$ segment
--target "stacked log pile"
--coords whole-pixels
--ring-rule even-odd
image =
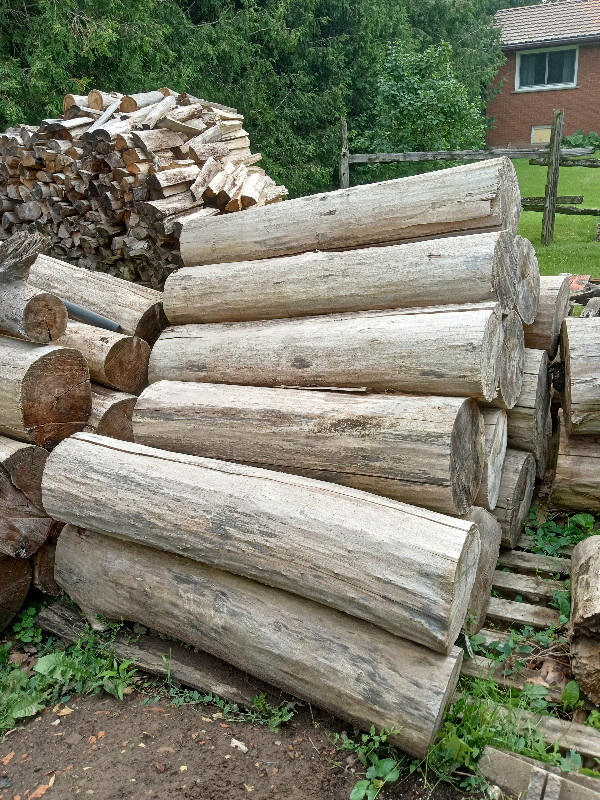
[[[188,95],[162,90],[127,96],[93,90],[85,97],[66,95],[61,118],[43,120],[39,126],[13,126],[0,137],[0,222],[5,236],[21,231],[43,231],[50,239],[52,255],[89,269],[107,271],[111,274],[159,288],[171,270],[180,265],[178,237],[184,222],[277,202],[287,195],[285,187],[277,186],[257,164],[262,156],[251,152],[248,132],[243,128],[243,116],[232,109]]]

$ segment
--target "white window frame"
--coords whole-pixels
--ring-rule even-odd
[[[550,47],[517,51],[516,56],[515,85],[515,91],[520,93],[529,92],[549,91],[553,90],[577,87],[579,47],[571,45],[572,46]],[[522,55],[528,55],[538,53],[545,53],[565,50],[575,50],[574,78],[574,82],[555,84],[545,84],[533,86],[522,87],[519,85],[520,77],[520,61]]]

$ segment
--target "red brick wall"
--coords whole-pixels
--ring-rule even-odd
[[[507,61],[498,74],[497,79],[505,78],[502,91],[488,105],[487,114],[495,118],[494,129],[487,133],[487,145],[491,147],[526,147],[531,145],[531,127],[551,124],[553,109],[565,108],[564,135],[570,135],[580,128],[586,133],[593,131],[600,133],[600,44],[579,46],[577,88],[514,93],[516,54],[512,52],[507,53]]]

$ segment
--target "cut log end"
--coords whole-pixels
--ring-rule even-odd
[[[40,343],[49,343],[58,339],[66,330],[68,319],[68,314],[64,305],[60,299],[50,293],[38,293],[27,303],[23,317],[23,328],[25,336],[29,341]]]
[[[493,278],[495,291],[503,313],[509,313],[515,305],[516,296],[517,252],[514,237],[508,230],[503,230],[498,235],[494,254],[493,267]]]
[[[502,546],[513,549],[521,535],[523,523],[529,511],[535,485],[536,465],[535,460],[532,454],[515,450],[507,449],[502,474],[500,491],[497,505],[493,513],[500,523],[502,530]]]
[[[513,311],[504,318],[502,325],[503,331],[502,354],[500,362],[499,379],[501,395],[507,409],[512,409],[516,404],[522,389],[524,369],[524,336],[522,323],[517,313]]]
[[[485,426],[485,450],[483,472],[480,487],[474,501],[476,505],[491,511],[495,508],[498,500],[502,471],[507,445],[507,414],[505,409],[484,409],[482,413]]]
[[[538,261],[532,243],[524,237],[518,236],[515,239],[518,261],[516,292],[516,306],[523,323],[529,325],[533,324],[537,315],[540,301],[540,277]]]
[[[481,482],[484,465],[484,420],[476,403],[471,400],[466,400],[457,414],[455,424],[451,435],[450,480],[452,488],[453,500],[458,514],[465,514],[472,505],[476,496]]]
[[[480,630],[484,623],[490,598],[494,573],[499,554],[502,533],[500,525],[497,519],[485,509],[474,506],[466,517],[477,525],[480,536],[480,554],[476,572],[476,576],[469,602],[469,612],[467,616],[466,625],[468,633],[473,634]]]
[[[518,230],[521,212],[521,195],[519,187],[518,179],[515,168],[512,162],[509,158],[504,157],[500,166],[498,179],[499,183],[498,198],[500,206],[501,218],[503,223],[502,227],[514,235],[516,235]]]
[[[31,567],[27,560],[0,555],[0,632],[8,626],[21,608],[30,586],[32,574]]]
[[[139,393],[147,383],[148,373],[148,363],[150,355],[150,348],[147,342],[139,337],[122,337],[112,346],[106,357],[105,366],[105,373],[108,384],[123,392],[135,394]]]
[[[503,333],[501,320],[499,315],[491,314],[486,324],[485,329],[480,364],[482,392],[483,398],[490,403],[497,395],[497,365],[502,347],[502,341]]]

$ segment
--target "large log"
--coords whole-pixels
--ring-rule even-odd
[[[13,485],[20,491],[35,505],[40,509],[43,509],[41,490],[42,476],[48,454],[46,449],[33,444],[17,441],[4,436],[0,436],[0,464],[7,472]]]
[[[102,614],[106,619],[132,619],[208,652],[276,686],[325,709],[367,730],[372,726],[399,729],[389,740],[418,758],[423,758],[441,723],[443,711],[456,685],[462,657],[459,649],[454,647],[448,657],[435,653],[346,614],[256,582],[216,570],[204,564],[111,537],[67,526],[58,541],[55,571],[57,581],[84,610],[95,627],[95,615]]]
[[[23,559],[0,555],[0,633],[10,624],[20,609],[25,599],[31,583],[32,572],[29,562]]]
[[[98,528],[114,535],[173,552],[310,598],[368,620],[396,634],[448,653],[465,618],[480,548],[476,525],[356,490],[297,476],[165,451],[88,434],[79,434],[60,444],[49,456],[43,479],[44,507],[56,520]]]
[[[135,395],[121,392],[96,384],[91,384],[92,409],[85,431],[125,441],[134,441],[132,422],[133,411],[137,399]]]
[[[53,526],[53,521],[46,515],[44,511],[33,503],[12,483],[9,473],[4,467],[0,465],[0,554],[18,558],[27,558],[35,552],[47,539]]]
[[[516,286],[516,307],[524,324],[532,325],[538,313],[540,298],[540,275],[538,262],[533,245],[529,240],[518,235],[515,239],[515,244],[518,257],[518,262]]]
[[[54,345],[40,345],[12,338],[0,336],[0,434],[40,445],[48,445],[81,429],[85,425],[91,410],[91,398],[88,368],[84,358],[79,351]]]
[[[149,379],[151,383],[164,379],[245,385],[265,385],[365,387],[378,391],[395,390],[447,396],[470,396],[492,400],[497,394],[497,368],[502,332],[499,317],[493,308],[448,312],[425,308],[426,313],[390,312],[379,311],[284,320],[178,326],[166,329],[155,344],[150,358]]]
[[[197,323],[259,320],[365,310],[399,308],[498,300],[505,314],[514,306],[517,256],[513,236],[506,231],[340,252],[311,252],[295,256],[184,268],[167,277],[163,298],[166,316],[173,325]]]
[[[162,310],[161,292],[123,280],[101,272],[93,272],[54,258],[39,255],[31,268],[29,281],[33,285],[117,322],[124,334],[139,336],[152,345],[167,321]]]
[[[514,548],[522,533],[523,523],[529,511],[535,485],[536,464],[532,454],[507,448],[505,456],[497,505],[492,513],[500,523],[502,530],[502,547]]]
[[[567,317],[562,324],[560,348],[562,360],[565,366],[565,386],[563,396],[563,403],[566,426],[570,435],[600,435],[600,318],[585,318]]]
[[[482,627],[484,623],[491,594],[494,573],[498,559],[502,535],[500,523],[492,514],[480,507],[474,506],[470,511],[466,518],[477,525],[480,536],[480,556],[475,579],[469,602],[469,610],[466,620],[467,631],[471,634],[477,633]]]
[[[555,475],[551,496],[552,504],[559,508],[596,512],[600,511],[600,436],[569,436],[564,423],[563,412],[559,410],[559,441]]]
[[[507,412],[503,409],[483,409],[482,413],[485,427],[484,464],[480,487],[474,501],[476,505],[488,510],[493,510],[496,506],[499,494],[502,471],[507,445]]]
[[[67,311],[62,301],[53,294],[33,287],[24,282],[18,282],[2,288],[0,298],[0,331],[37,343],[47,343],[56,340],[63,335],[66,329],[68,317]]]
[[[500,394],[505,408],[510,409],[516,404],[522,388],[524,361],[524,338],[522,322],[516,311],[512,311],[502,319],[502,345],[499,364],[499,380]]]
[[[212,384],[161,381],[146,388],[136,403],[132,427],[136,442],[162,449],[288,471],[361,489],[449,514],[464,514],[471,507],[480,482],[483,465],[483,422],[475,401],[456,398],[366,395]]]
[[[180,239],[181,255],[186,265],[253,260],[317,250],[342,250],[455,232],[496,229],[516,233],[520,215],[520,194],[515,170],[509,159],[501,158],[404,178],[314,195],[255,209],[252,213],[252,224],[235,214],[184,224]]]
[[[567,315],[570,291],[569,276],[540,276],[540,296],[538,312],[533,324],[524,326],[526,348],[542,350],[546,350],[549,358],[553,359],[557,352],[562,322]]]
[[[579,685],[590,699],[596,704],[600,702],[600,537],[596,535],[587,538],[576,545],[571,556],[571,589],[572,599],[570,623],[571,633],[571,649],[573,673]]]
[[[138,336],[130,336],[105,330],[94,326],[70,320],[65,333],[58,341],[59,345],[79,350],[87,361],[91,380],[124,392],[135,393],[139,392],[147,382],[148,362],[150,355],[150,348],[147,342]]]

